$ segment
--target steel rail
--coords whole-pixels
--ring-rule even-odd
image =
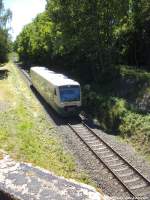
[[[101,164],[102,162],[103,164],[113,175],[121,184],[128,192],[129,194],[137,200],[135,196],[121,180],[109,167],[102,158],[100,158],[97,154],[85,141],[78,133],[68,122],[68,125],[71,129],[81,140],[88,148],[94,155],[99,161],[100,159]]]
[[[91,133],[97,137],[97,139],[101,140],[105,145],[113,151],[113,153],[114,153],[128,165],[129,165],[129,167],[135,171],[150,187],[150,181],[145,177],[134,167],[124,158],[122,157],[124,156],[122,156],[109,145],[101,138],[92,130],[89,128],[91,127],[89,127],[83,122],[82,121],[83,126],[85,126]]]
[[[138,196],[137,198],[136,196],[126,184],[119,178],[117,174],[113,171],[112,170],[102,158],[96,153],[84,139],[84,138],[80,136],[80,133],[79,133],[74,129],[72,125],[68,123],[68,125],[71,129],[81,140],[88,148],[101,163],[103,163],[103,164],[111,173],[119,182],[126,190],[135,200],[138,200]],[[127,161],[117,152],[101,138],[92,130],[83,122],[82,123],[83,127],[84,127],[89,131],[100,141],[105,145],[116,155],[122,160],[123,160],[125,164],[126,164],[141,177],[142,177],[142,178],[148,185],[149,187],[150,183],[149,180],[148,180],[135,168]]]

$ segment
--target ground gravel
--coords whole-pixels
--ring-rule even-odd
[[[119,198],[121,195],[125,199],[130,196],[123,190],[124,189],[120,185],[108,170],[104,167],[102,163],[100,163],[80,140],[71,129],[67,126],[67,122],[56,115],[55,114],[50,108],[46,107],[48,118],[53,125],[55,126],[56,134],[58,135],[61,140],[66,151],[72,152],[71,153],[75,159],[75,160],[77,167],[77,171],[81,173],[82,172],[87,173],[96,185],[96,186],[102,190],[104,194],[114,198],[115,199]]]
[[[55,128],[63,143],[66,149],[67,150],[72,153],[75,159],[77,165],[80,172],[83,171],[87,173],[92,180],[96,183],[97,187],[101,188],[103,192],[107,195],[108,195],[114,199],[117,199],[121,197],[123,199],[127,199],[129,196],[123,189],[122,187],[104,167],[102,163],[100,163],[97,160],[87,148],[80,140],[70,128],[65,124],[65,120],[59,121],[59,117],[58,119],[52,117],[51,119],[53,124],[55,125]],[[146,177],[150,180],[150,164],[144,160],[144,158],[139,155],[138,154],[130,145],[122,142],[118,140],[117,136],[112,135],[108,134],[101,130],[97,128],[92,128],[97,134],[98,135],[111,146],[121,155],[129,161],[134,167]]]
[[[92,129],[101,137],[109,144],[121,155],[130,163],[140,172],[146,177],[150,180],[150,163],[149,163],[140,155],[139,155],[131,145],[120,141],[117,138],[117,136],[111,135],[108,134],[98,129]]]

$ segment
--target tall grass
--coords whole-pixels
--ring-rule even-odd
[[[9,77],[5,80],[0,80],[0,87],[4,94],[2,99],[0,99],[0,104],[4,103],[9,102],[9,106],[4,110],[0,110],[0,148],[6,150],[13,158],[18,160],[32,163],[33,165],[37,165],[45,168],[52,171],[58,175],[59,175],[83,181],[85,183],[89,183],[90,181],[86,174],[78,173],[74,158],[70,153],[64,150],[62,143],[55,130],[49,122],[47,121],[46,116],[40,105],[36,99],[26,85],[20,76],[19,72],[13,64],[9,63],[6,67],[9,71]]]

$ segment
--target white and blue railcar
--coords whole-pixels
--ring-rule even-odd
[[[63,116],[77,115],[80,111],[81,103],[81,93],[80,84],[74,80],[70,79],[62,74],[54,73],[56,72],[51,71],[44,67],[31,67],[30,72],[31,79],[33,85],[36,89],[52,108],[57,112]]]

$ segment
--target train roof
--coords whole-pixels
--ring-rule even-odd
[[[60,86],[73,85],[80,85],[79,83],[71,79],[70,79],[66,76],[62,74],[55,73],[54,71],[51,71],[45,67],[34,66],[36,67],[31,67],[31,69],[29,70],[33,71],[41,76],[51,83],[56,86]]]

